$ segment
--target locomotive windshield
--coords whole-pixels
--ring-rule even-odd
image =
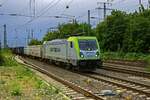
[[[97,48],[97,44],[96,40],[79,40],[79,46],[80,50],[86,50],[90,51],[93,50],[97,50],[98,46]]]

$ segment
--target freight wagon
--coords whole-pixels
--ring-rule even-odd
[[[37,57],[41,58],[42,56],[42,51],[41,53],[42,46],[40,45],[35,45],[33,46],[28,46],[25,48],[24,49],[24,54],[30,56]]]
[[[13,51],[12,52],[19,55],[24,54],[24,47],[16,47],[14,48],[9,48]]]

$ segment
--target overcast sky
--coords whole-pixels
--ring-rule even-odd
[[[106,0],[35,0],[36,8],[35,13],[36,11],[36,16],[41,16],[39,17],[31,18],[29,17],[17,16],[1,15],[2,14],[17,14],[30,16],[32,14],[33,16],[33,9],[32,12],[30,10],[30,0],[0,0],[0,6],[1,4],[0,10],[0,38],[2,42],[3,40],[3,29],[2,25],[6,24],[7,26],[8,42],[10,46],[20,46],[25,45],[25,41],[27,37],[29,29],[34,31],[34,38],[41,39],[49,28],[51,27],[55,27],[60,23],[65,23],[69,22],[70,19],[62,18],[56,18],[52,17],[53,16],[75,16],[79,22],[87,22],[87,11],[91,9],[91,16],[94,17],[98,17],[103,20],[103,10],[99,11],[94,8],[100,7],[104,7],[103,6],[102,4],[98,4],[97,2],[103,2]],[[128,12],[132,12],[138,9],[139,5],[139,0],[114,0],[111,5],[107,5],[107,7],[114,9],[116,9]],[[91,25],[94,27],[100,21],[97,19],[91,19]],[[146,8],[148,4],[148,0],[142,0],[142,4],[143,3]],[[107,15],[109,15],[111,11],[107,11]],[[66,8],[67,4],[69,8],[67,10]],[[51,16],[51,17],[43,17],[45,16]],[[33,4],[32,7],[33,8]]]

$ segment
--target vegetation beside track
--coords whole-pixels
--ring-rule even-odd
[[[13,59],[13,55],[10,50],[6,49],[2,49],[0,52],[1,52],[1,57],[2,61],[1,66],[5,66],[5,67],[9,66],[9,67],[13,66],[17,66],[19,64]]]
[[[137,61],[143,61],[147,63],[147,70],[149,70],[150,72],[150,54],[136,53],[130,53],[116,52],[106,52],[102,53],[102,56],[103,60],[114,60],[112,59],[117,60],[122,60]]]
[[[135,53],[130,53],[116,52],[106,52],[102,53],[102,57],[104,60],[111,59],[115,59],[126,60],[135,61],[137,60],[148,61],[146,62],[150,61],[150,54]]]
[[[2,60],[1,50],[0,53],[0,64],[1,66],[3,61]]]
[[[1,63],[0,70],[0,99],[5,100],[12,99],[10,100],[17,99],[31,99],[35,100],[48,99],[57,99],[61,98],[64,100],[69,99],[62,95],[61,90],[58,89],[58,88],[51,84],[49,85],[47,85],[45,81],[44,81],[40,78],[36,76],[36,74],[29,69],[25,67],[25,66],[18,63],[13,59],[13,54],[8,50],[2,50],[1,53],[3,55],[1,55],[3,59],[3,63]]]

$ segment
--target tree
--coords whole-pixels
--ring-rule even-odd
[[[97,29],[97,34],[98,38],[101,43],[99,44],[101,44],[103,49],[105,50],[116,51],[122,48],[123,44],[123,40],[124,34],[126,30],[128,18],[127,20],[127,14],[125,12],[119,11],[112,11],[111,15],[107,17],[107,19],[103,22],[97,25],[96,31]]]
[[[58,31],[50,32],[47,33],[44,37],[42,41],[48,41],[59,38],[59,39],[62,38],[68,38],[69,36],[76,35],[80,35],[78,34],[83,33],[84,36],[86,36],[88,32],[88,26],[89,28],[88,24],[84,23],[78,24],[80,23],[74,22],[76,23],[72,23],[62,24],[58,26]],[[90,28],[90,35],[93,35],[94,33]]]
[[[128,36],[130,36],[129,39],[130,37],[130,42],[129,40],[127,44],[129,44],[128,49],[128,51],[133,52],[141,52],[145,53],[148,52],[149,48],[150,50],[150,40],[149,42],[150,38],[150,21],[149,19],[142,16],[140,16],[136,17],[138,16],[134,17],[131,19],[130,20],[130,24],[127,29]]]
[[[74,23],[70,23],[59,25],[58,30],[59,28],[59,31],[63,36],[60,37],[64,37],[64,35],[71,35],[81,33],[83,33],[83,35],[87,35],[88,31],[88,29],[89,25],[85,23],[82,23],[80,24],[76,22]],[[90,32],[92,31],[90,30],[89,30]]]
[[[61,38],[61,34],[59,32],[55,31],[56,32],[49,32],[44,36],[42,41],[44,42],[45,41],[49,41],[54,39]]]
[[[41,45],[43,43],[37,39],[32,39],[28,45]]]
[[[96,35],[100,43],[101,48],[106,51],[116,51],[131,52],[137,52],[148,53],[150,49],[150,10],[148,9],[146,9],[142,6],[141,5],[140,12],[137,12],[137,11],[133,13],[127,14],[125,12],[119,11],[112,11],[111,15],[106,18],[103,22],[98,24],[96,28]]]

